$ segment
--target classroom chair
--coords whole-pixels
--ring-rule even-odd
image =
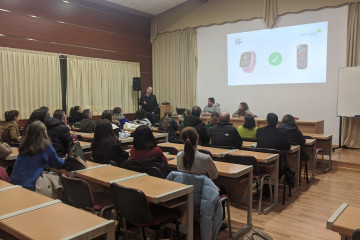
[[[171,172],[171,170],[165,163],[161,158],[151,158],[147,159],[142,159],[138,160],[130,159],[126,160],[123,164],[123,167],[127,169],[143,173],[147,173],[148,175],[160,178],[165,179],[167,175]]]
[[[206,154],[212,157],[212,155],[210,151],[203,149],[196,149],[200,152]]]
[[[312,161],[314,161],[313,163],[315,166],[316,168],[316,163],[318,154],[321,154],[322,156],[322,170],[324,174],[326,171],[324,163],[324,153],[325,153],[322,148],[318,148],[318,146],[315,150],[315,159]],[[307,139],[313,139],[313,137],[309,136],[303,136]],[[329,160],[329,170],[331,166],[331,163]]]
[[[272,204],[274,200],[273,201],[272,185],[271,178],[270,174],[261,173],[259,170],[257,161],[255,157],[249,156],[244,156],[234,155],[230,154],[226,154],[224,159],[225,161],[226,162],[238,164],[248,165],[252,165],[253,167],[253,183],[256,183],[257,193],[258,191],[258,187],[260,183],[260,188],[259,201],[258,212],[259,216],[261,213],[261,209],[263,193],[263,189],[264,181],[268,181],[264,184],[268,184],[270,193],[270,204]]]
[[[180,240],[179,233],[179,228],[178,224],[177,219],[181,216],[179,212],[174,209],[170,209],[162,206],[161,205],[149,204],[145,195],[142,191],[136,189],[124,187],[117,184],[110,184],[110,191],[113,197],[114,206],[118,216],[119,220],[122,219],[124,225],[125,231],[126,239],[128,239],[127,229],[126,225],[126,221],[127,221],[134,225],[141,227],[142,231],[143,239],[145,240],[147,239],[144,227],[149,227],[159,229],[169,223],[174,223],[176,226],[177,236]],[[118,239],[120,230],[120,224],[118,224],[117,229],[116,235],[116,239]]]
[[[172,155],[177,155],[178,152],[176,148],[172,147],[162,146],[158,146],[163,152],[167,152]]]
[[[61,174],[60,178],[64,186],[65,191],[72,206],[86,210],[95,213],[101,217],[103,216],[105,211],[113,209],[113,204],[111,196],[103,192],[99,192],[93,193],[88,182],[82,179],[69,177],[64,174]]]

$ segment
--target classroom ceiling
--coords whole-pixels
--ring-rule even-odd
[[[154,16],[166,11],[188,1],[189,0],[104,0],[127,8],[128,8],[136,10],[142,12],[150,14]]]

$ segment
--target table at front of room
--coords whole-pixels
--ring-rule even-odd
[[[329,172],[327,171],[331,170],[332,164],[332,140],[333,136],[328,134],[321,134],[307,133],[303,133],[304,136],[308,136],[314,138],[312,139],[316,139],[316,148],[318,149],[322,149],[323,153],[329,157],[329,164],[328,168],[324,169],[324,172]]]
[[[236,198],[243,198],[246,204],[247,208],[247,223],[233,235],[233,239],[237,239],[243,235],[247,232],[252,228],[252,185],[253,167],[245,165],[214,161],[214,163],[218,171],[219,177],[213,181],[218,185],[221,185],[225,187],[227,193],[231,199]],[[174,159],[168,161],[169,167],[176,169],[177,167],[177,156],[168,154],[167,157],[173,157]],[[241,187],[246,184],[245,188]],[[244,190],[243,193],[239,191]],[[243,196],[246,196],[245,200]]]
[[[108,240],[114,239],[114,232],[115,226],[114,221],[109,221],[85,211],[77,209],[62,203],[58,200],[54,200],[34,192],[15,185],[8,187],[0,188],[0,197],[2,205],[0,209],[0,238],[5,239],[9,238],[46,240],[49,239],[91,239],[101,237]],[[0,186],[4,186],[4,182],[0,180]]]
[[[354,231],[358,229],[360,229],[360,209],[359,207],[349,206],[348,204],[344,203],[338,208],[338,209],[327,221],[326,228],[333,231],[338,232],[341,236],[341,240],[352,240],[352,236]]]
[[[182,222],[186,227],[184,231],[187,235],[187,239],[193,239],[193,186],[190,186],[150,176],[144,173],[140,173],[133,171],[117,167],[106,165],[99,165],[95,164],[92,168],[76,171],[75,172],[75,176],[86,180],[93,185],[99,185],[103,188],[109,188],[110,184],[115,183],[120,185],[134,188],[143,191],[151,203],[160,204],[171,208],[186,204],[186,211],[184,215],[187,218]],[[177,200],[182,198],[186,199],[180,202]]]

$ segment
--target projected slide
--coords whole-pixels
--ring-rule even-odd
[[[293,26],[248,32],[228,34],[227,37],[228,85],[232,86],[237,85],[271,84],[302,83],[326,83],[327,38],[328,22],[320,22],[315,23]]]

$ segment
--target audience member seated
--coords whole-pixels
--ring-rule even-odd
[[[219,104],[215,104],[215,99],[213,97],[209,97],[211,98],[208,98],[208,105],[207,105],[204,107],[202,115],[206,116],[210,116],[213,112],[216,112],[220,114],[220,106]]]
[[[40,121],[45,124],[47,114],[45,110],[44,112],[44,109],[35,109],[30,116],[29,120],[28,120],[23,129],[23,134],[25,134],[27,128],[32,122],[36,121]]]
[[[241,102],[237,111],[232,114],[232,117],[241,117],[246,115],[247,114],[248,114],[254,117],[254,114],[253,113],[249,111],[249,107],[248,107],[247,103],[243,102]]]
[[[123,129],[123,125],[127,122],[128,122],[130,121],[126,118],[125,117],[122,113],[122,109],[119,107],[115,107],[113,110],[114,115],[114,119],[118,121],[119,121],[120,125],[120,128]]]
[[[92,121],[92,111],[91,113],[90,109],[86,109],[82,111],[83,118],[79,124],[79,131],[84,132],[90,133],[94,132],[96,123],[93,119]]]
[[[164,114],[164,117],[160,119],[158,129],[162,131],[164,131],[168,133],[168,141],[171,142],[175,142],[176,138],[176,131],[178,131],[180,130],[180,126],[178,124],[171,116],[171,111],[167,110]]]
[[[255,126],[255,120],[253,116],[249,114],[245,114],[243,126],[238,126],[237,130],[242,139],[255,140],[256,140],[256,134],[258,129],[259,128]]]
[[[49,112],[49,108],[45,106],[43,106],[39,108],[39,110],[47,112],[46,113],[46,119],[50,117],[51,117]]]
[[[12,184],[20,185],[25,188],[32,190],[35,190],[35,185],[38,178],[40,176],[44,169],[50,167],[59,169],[63,168],[64,164],[64,160],[58,157],[54,149],[46,132],[46,128],[44,124],[39,121],[35,121],[29,125],[27,130],[23,138],[20,143],[19,150],[19,154],[15,163],[14,168],[12,172],[11,179]]]
[[[184,118],[190,116],[191,112],[189,109],[186,109],[183,114],[179,117],[179,120],[180,126],[181,124],[184,120]]]
[[[135,117],[135,121],[134,119],[133,124],[140,125],[144,125],[150,127],[148,128],[152,128],[152,125],[150,121],[146,117],[145,118],[146,114],[145,110],[141,109],[140,108],[137,112],[136,110]]]
[[[0,159],[1,159],[7,156],[12,153],[12,149],[11,148],[7,143],[3,142],[1,137],[3,132],[3,129],[0,122]]]
[[[76,124],[74,123],[79,123],[83,118],[82,111],[80,107],[81,106],[75,106],[71,108],[70,111],[69,123],[72,125]]]
[[[186,127],[190,126],[195,128],[199,136],[199,144],[204,145],[208,144],[210,141],[210,139],[207,131],[206,126],[202,120],[200,118],[201,110],[199,106],[194,106],[192,109],[191,114],[187,117],[184,118],[184,120],[181,125],[181,131]]]
[[[224,112],[220,114],[220,115],[218,124],[210,128],[210,136],[212,145],[219,146],[232,146],[235,148],[240,149],[242,145],[242,139],[239,134],[235,127],[230,123],[229,124],[230,118],[230,114],[226,112]]]
[[[269,113],[267,116],[267,126],[262,128],[258,128],[256,136],[257,140],[257,148],[270,148],[280,150],[289,150],[291,147],[286,134],[283,130],[279,129],[276,127],[278,122],[278,116],[274,113]]]
[[[216,179],[218,176],[218,171],[210,155],[202,153],[197,150],[197,146],[199,141],[199,136],[195,128],[191,127],[187,127],[182,130],[181,135],[182,139],[184,143],[184,150],[177,154],[177,170],[183,172],[205,175],[211,179]]]
[[[133,141],[133,145],[130,151],[130,159],[137,160],[147,159],[154,158],[161,158],[167,165],[168,163],[167,157],[163,154],[162,150],[158,147],[156,141],[150,128],[144,125],[140,125],[142,126],[137,127],[133,134],[132,135],[134,139]]]
[[[107,119],[101,119],[96,125],[94,134],[94,138],[91,145],[92,155],[93,159],[97,162],[105,164],[109,164],[111,159],[116,162],[117,166],[121,166],[124,161],[128,159],[129,155],[126,151],[122,149],[121,144],[118,137],[114,132],[112,127],[112,123]]]
[[[114,124],[113,119],[114,121],[113,116],[113,111],[111,110],[105,110],[102,114],[101,119],[106,119],[110,121],[115,135],[119,137],[119,134],[121,131],[120,127],[118,125]]]
[[[210,120],[209,120],[207,125],[206,125],[208,133],[210,134],[210,129],[211,127],[216,125],[217,123],[218,125],[219,119],[220,114],[216,112],[213,112],[211,115],[211,116]]]
[[[20,143],[20,134],[18,125],[19,119],[19,112],[16,110],[12,110],[10,111],[6,111],[5,114],[5,120],[6,122],[3,127],[2,140],[10,145]]]
[[[67,117],[64,111],[60,110],[56,110],[53,115],[53,118],[49,118],[46,122],[47,133],[56,152],[59,157],[65,157],[68,151],[69,147],[72,143],[73,139],[67,126]]]
[[[279,129],[281,129],[286,132],[288,140],[289,140],[290,144],[296,145],[300,145],[300,158],[303,160],[309,160],[309,157],[305,152],[304,148],[303,148],[306,141],[305,137],[303,135],[296,124],[295,120],[293,116],[289,114],[287,114],[283,116],[282,122],[279,126]]]

